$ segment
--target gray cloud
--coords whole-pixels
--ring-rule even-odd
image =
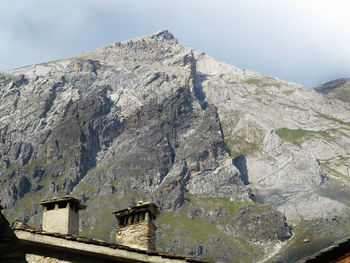
[[[77,0],[73,1],[41,0],[26,1],[16,0],[2,0],[3,13],[0,19],[0,70],[53,60],[70,56],[111,43],[151,33],[160,29],[169,29],[183,45],[204,51],[218,60],[232,64],[242,68],[248,68],[266,74],[311,86],[316,82],[350,75],[350,53],[345,49],[350,36],[334,30],[332,26],[326,27],[319,21],[299,11],[286,1],[274,0],[235,0],[229,1],[189,0],[131,0],[127,1],[113,0]]]

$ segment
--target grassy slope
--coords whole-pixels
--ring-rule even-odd
[[[158,248],[164,250],[169,250],[176,253],[185,254],[192,250],[196,251],[196,243],[203,244],[209,247],[204,253],[203,259],[212,260],[217,260],[220,258],[230,258],[231,262],[252,262],[253,259],[262,258],[264,254],[263,248],[239,236],[228,235],[218,228],[218,225],[233,224],[232,220],[239,208],[252,204],[251,202],[232,202],[225,198],[199,197],[187,194],[188,203],[177,211],[165,211],[158,220],[160,236],[158,243]],[[200,209],[201,211],[198,215],[190,216],[191,209]],[[213,216],[204,217],[203,214],[212,214]],[[183,242],[177,242],[180,238]]]

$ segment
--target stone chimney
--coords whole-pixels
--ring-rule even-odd
[[[154,221],[160,213],[158,206],[154,203],[139,201],[136,206],[129,207],[125,209],[117,211],[113,213],[117,217],[116,239],[116,243],[127,246],[144,250],[156,250],[156,227]]]
[[[79,235],[79,210],[87,208],[83,205],[76,198],[70,197],[63,197],[63,198],[48,200],[41,201],[40,203],[44,208],[43,216],[42,225],[43,230],[50,232],[55,232],[63,234]]]

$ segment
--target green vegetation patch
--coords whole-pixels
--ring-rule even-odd
[[[350,156],[337,155],[337,156],[340,160],[344,160],[345,161],[350,159]]]
[[[247,84],[251,84],[258,85],[261,81],[261,80],[256,78],[251,78],[246,80],[243,82]]]
[[[202,241],[216,236],[218,231],[215,224],[211,224],[200,217],[195,217],[191,219],[184,213],[169,212],[165,212],[164,214],[158,221],[159,224],[165,224],[171,226],[167,229],[162,229],[167,236],[171,236],[174,232],[178,232],[188,240],[194,242],[198,241]]]
[[[243,136],[233,136],[225,139],[225,142],[228,148],[230,149],[231,155],[234,158],[241,155],[247,155],[252,154],[260,150],[260,144],[256,143],[247,142]]]
[[[33,161],[27,164],[22,167],[28,170],[33,170],[33,168],[38,167],[36,166],[43,168],[47,168],[48,166],[46,161],[40,161],[42,162],[37,161]]]
[[[4,171],[13,172],[11,171],[15,170],[15,168],[13,164],[11,162],[7,168],[2,167],[4,168],[0,168],[0,171]]]
[[[350,122],[346,122],[344,121],[333,117],[325,114],[319,114],[319,116],[325,119],[333,121],[338,123],[342,125],[350,126]]]
[[[208,210],[216,209],[220,208],[229,213],[233,216],[241,208],[255,203],[248,201],[240,201],[236,202],[230,201],[230,199],[229,198],[221,197],[200,197],[186,193],[186,199],[192,203],[195,207],[202,207]]]
[[[115,242],[114,236],[116,224],[116,220],[112,212],[116,211],[116,204],[106,196],[102,195],[100,196],[96,195],[96,196],[89,200],[87,204],[86,204],[89,208],[81,212],[83,217],[87,218],[87,223],[83,226],[83,230],[78,233],[82,236],[86,236],[108,241],[109,242]],[[111,235],[111,230],[113,233],[113,238]]]
[[[244,84],[255,85],[259,87],[263,87],[272,86],[280,87],[282,85],[277,80],[271,77],[267,76],[266,76],[262,78],[251,78],[247,79],[243,82]]]
[[[308,139],[315,138],[322,138],[327,140],[331,139],[331,137],[328,133],[327,131],[315,131],[300,129],[295,129],[281,128],[276,130],[276,133],[282,140],[287,141],[293,144],[300,146],[302,142]]]
[[[211,260],[217,260],[222,255],[235,255],[236,262],[252,262],[252,258],[263,257],[263,249],[257,245],[239,236],[230,235],[221,230],[220,227],[227,224],[234,224],[233,219],[239,208],[253,204],[248,201],[236,202],[232,202],[227,198],[201,197],[186,193],[186,197],[187,203],[177,211],[165,211],[157,220],[159,231],[163,233],[157,242],[157,249],[171,249],[178,254],[185,254],[198,243],[205,244],[209,249],[202,259]],[[214,218],[208,217],[207,213],[218,214]],[[200,210],[201,212],[193,214],[193,210]],[[182,239],[179,243],[173,241]],[[221,240],[218,244],[216,240]]]
[[[236,81],[226,81],[225,80],[226,84],[231,85],[236,85],[239,83]]]
[[[336,177],[345,178],[345,179],[349,180],[348,177],[341,173],[330,167],[330,162],[326,161],[320,164],[321,168],[329,174],[334,176]]]
[[[234,132],[232,136],[227,129],[227,125],[223,125],[223,129],[225,134],[225,143],[230,151],[233,158],[242,155],[248,155],[253,154],[261,150],[263,140],[264,136],[264,133],[261,127],[259,127],[256,123],[252,122],[247,122],[244,128]]]
[[[33,210],[34,210],[38,207],[40,207],[39,203],[42,199],[42,195],[40,193],[30,192],[25,194],[24,194],[22,198],[18,200],[14,209],[8,210],[5,211],[9,222],[12,222],[19,219],[20,220],[24,220],[24,218],[28,215],[32,214]],[[33,224],[31,221],[31,226],[36,227],[39,225]],[[39,212],[40,210],[42,208],[39,208]],[[40,216],[42,215],[40,212]]]
[[[14,166],[11,162],[7,168],[0,168],[0,171],[7,171],[9,172],[23,168],[29,171],[34,169],[36,167],[47,168],[48,166],[46,162],[44,161],[41,162],[37,161],[33,161],[25,165],[21,166]]]
[[[91,175],[94,174],[107,172],[113,165],[117,164],[117,162],[111,162],[107,164],[108,165],[98,167],[96,166],[90,170],[88,171],[87,175]]]

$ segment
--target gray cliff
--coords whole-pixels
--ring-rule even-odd
[[[164,30],[147,36],[110,45],[69,58],[7,71],[0,74],[0,198],[6,207],[5,214],[12,220],[19,218],[39,227],[41,208],[36,204],[42,199],[66,195],[76,196],[88,206],[81,219],[81,234],[113,241],[115,224],[112,212],[143,199],[154,201],[160,206],[162,214],[158,222],[158,248],[181,254],[186,254],[219,262],[237,262],[294,261],[350,233],[348,225],[350,210],[350,106],[348,102],[329,97],[302,86],[218,62],[204,53],[181,46],[169,31]]]

